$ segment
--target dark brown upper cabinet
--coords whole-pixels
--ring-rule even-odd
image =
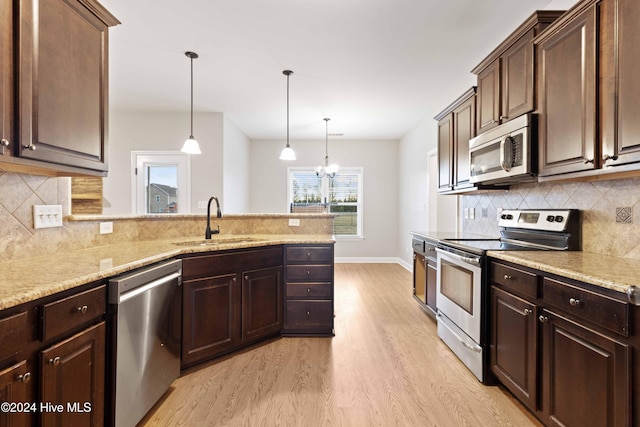
[[[94,0],[34,0],[14,2],[18,23],[15,34],[15,49],[17,61],[15,71],[17,82],[16,132],[17,140],[13,145],[13,167],[43,168],[69,174],[107,175],[108,64],[108,27],[119,24],[118,20]]]
[[[0,155],[0,159],[10,156],[11,152],[11,148],[14,142],[13,105],[14,89],[13,68],[13,5],[11,1],[4,1],[0,13]]]
[[[538,62],[539,96],[539,176],[594,169],[598,166],[597,154],[597,138],[596,91],[597,87],[596,60],[597,45],[596,32],[596,3],[591,1],[591,5],[581,10],[569,19],[563,19],[562,25],[558,25],[535,41]]]
[[[476,67],[472,71],[477,77],[477,134],[480,134],[498,125],[535,109],[535,75],[534,58],[532,40],[560,16],[565,12],[562,11],[536,11],[502,43]]]
[[[640,28],[640,3],[636,0],[609,0],[600,4],[600,69],[602,85],[600,89],[600,117],[602,146],[601,155],[602,165],[605,169],[613,172],[621,169],[621,165],[640,161],[640,121],[637,113],[640,96],[640,84],[637,79],[640,74]]]
[[[474,87],[465,93],[434,118],[438,121],[438,161],[439,173],[438,192],[463,192],[476,187],[469,182],[470,176],[469,153],[469,140],[475,136],[476,120],[476,88]]]

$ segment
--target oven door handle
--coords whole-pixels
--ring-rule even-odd
[[[468,343],[464,340],[454,331],[451,328],[447,327],[450,333],[454,335],[460,342],[463,346],[472,351],[477,353],[481,353],[483,349],[479,346],[474,346]],[[442,318],[443,315],[439,312],[436,315],[438,319]]]
[[[435,248],[437,253],[445,256],[449,256],[456,259],[466,263],[476,265],[476,266],[480,265],[480,258],[476,257],[462,256],[439,248]]]

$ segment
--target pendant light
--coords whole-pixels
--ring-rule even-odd
[[[296,160],[295,152],[293,150],[290,146],[289,139],[289,76],[294,72],[290,70],[284,70],[283,74],[287,76],[287,127],[286,146],[282,151],[280,157],[281,160]]]
[[[331,118],[324,118],[325,124],[325,162],[324,166],[318,166],[315,168],[316,174],[319,178],[326,176],[329,178],[334,178],[339,168],[338,164],[333,164],[329,165],[328,148],[328,122]]]
[[[198,143],[195,139],[193,135],[193,60],[198,58],[200,56],[196,53],[187,51],[185,54],[190,59],[191,63],[191,109],[190,113],[191,125],[190,137],[186,140],[181,150],[183,152],[190,154],[202,154]]]

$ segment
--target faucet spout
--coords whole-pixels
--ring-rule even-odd
[[[222,218],[222,214],[218,198],[216,196],[212,196],[208,201],[207,210],[207,225],[205,233],[205,239],[211,239],[212,234],[220,234],[220,229],[219,224],[216,230],[211,230],[210,224],[211,216],[211,204],[214,199],[217,206],[217,218]]]

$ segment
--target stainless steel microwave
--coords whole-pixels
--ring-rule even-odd
[[[470,140],[470,183],[499,184],[506,184],[531,181],[536,180],[537,170],[537,152],[535,145],[536,128],[535,123],[535,116],[531,114],[526,114],[496,127]]]

